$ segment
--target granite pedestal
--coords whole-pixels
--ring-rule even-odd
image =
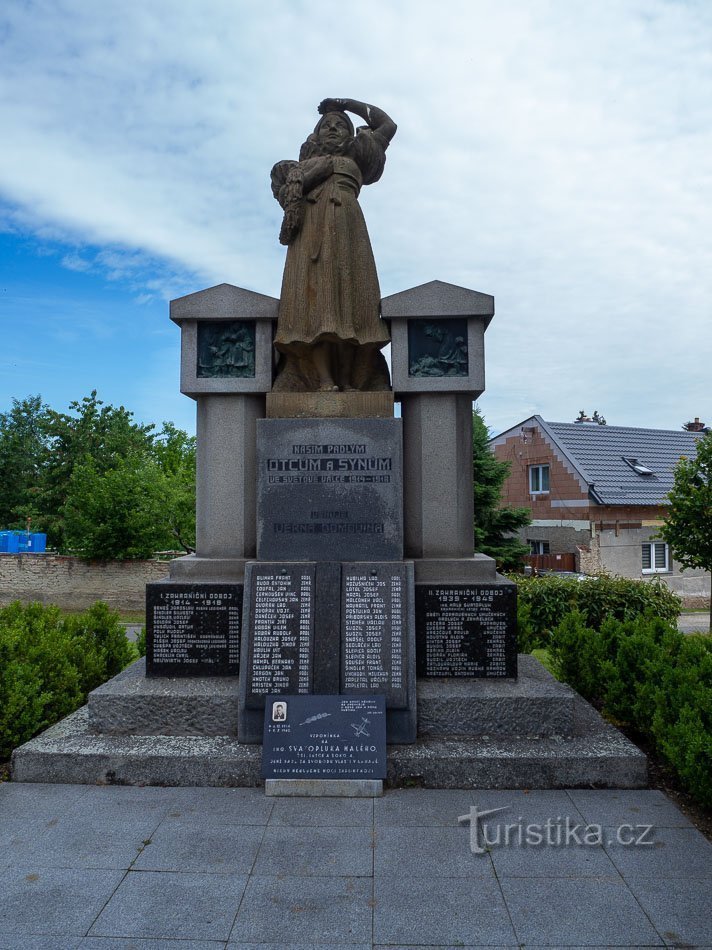
[[[647,785],[646,757],[567,686],[554,680],[532,656],[520,656],[518,680],[422,680],[418,681],[419,735],[416,744],[388,746],[388,782],[391,786],[420,784],[432,788],[558,788],[573,787],[638,788]],[[11,771],[15,781],[142,785],[260,785],[260,747],[244,743],[230,731],[234,728],[235,687],[219,679],[186,681],[182,679],[145,680],[143,660],[90,694],[88,705],[14,752]],[[217,697],[213,722],[208,707],[210,696]],[[214,735],[215,722],[221,722],[226,734]],[[187,732],[202,722],[200,736]],[[167,731],[180,728],[182,722],[185,732],[178,736]]]

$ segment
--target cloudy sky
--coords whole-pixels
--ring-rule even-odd
[[[558,422],[598,409],[612,424],[674,428],[697,415],[712,424],[712,4],[707,0],[357,0],[347,5],[320,0],[4,0],[0,15],[0,411],[33,392],[60,409],[96,388],[105,401],[128,406],[142,422],[169,419],[193,431],[195,403],[178,393],[179,330],[168,319],[167,300],[223,281],[278,297],[284,254],[277,238],[282,214],[269,189],[269,170],[276,160],[293,157],[317,119],[316,104],[326,96],[351,96],[383,107],[399,123],[383,179],[361,193],[384,296],[436,278],[495,295],[497,312],[487,334],[487,391],[479,403],[491,428],[499,432],[535,412]]]

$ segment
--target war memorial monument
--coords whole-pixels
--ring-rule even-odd
[[[645,757],[566,686],[558,683],[531,657],[516,653],[516,586],[498,574],[493,559],[473,551],[472,403],[485,389],[484,336],[495,310],[491,295],[434,280],[382,299],[368,231],[357,199],[361,188],[380,180],[396,125],[382,109],[353,99],[325,99],[318,107],[320,118],[294,160],[277,161],[271,172],[272,190],[284,213],[279,239],[287,248],[280,299],[224,283],[172,301],[169,314],[181,331],[181,391],[197,405],[197,517],[195,554],[173,560],[168,580],[147,586],[147,656],[90,695],[88,706],[16,752],[13,777],[20,780],[182,785],[259,785],[266,712],[278,735],[295,708],[310,722],[346,711],[358,720],[384,719],[388,781],[439,787],[641,786],[646,782]],[[303,774],[314,779],[359,775],[359,743],[343,771],[319,754]],[[311,696],[328,698],[330,712],[307,716]],[[382,351],[391,344],[391,371]],[[365,123],[355,130],[351,115]]]

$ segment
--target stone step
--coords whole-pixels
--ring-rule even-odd
[[[522,737],[427,738],[409,746],[388,746],[388,782],[395,786],[415,784],[430,788],[524,788],[538,789],[587,787],[610,788],[639,788],[647,786],[647,757],[617,729],[604,721],[590,705],[575,694],[573,735],[540,738]]]
[[[559,682],[532,656],[520,654],[518,658],[518,679],[509,679],[431,678],[418,680],[417,693],[418,734],[422,737],[471,736],[497,736],[528,737],[565,736],[573,734],[576,693],[568,686]]]
[[[433,788],[541,788],[588,787],[633,788],[646,786],[646,757],[614,728],[604,723],[592,708],[580,699],[575,704],[574,736],[535,739],[505,738],[422,739],[413,745],[388,746],[388,781],[392,786],[416,784]],[[198,786],[260,786],[261,747],[241,744],[232,736],[119,736],[97,735],[90,731],[88,707],[84,707],[15,751],[12,760],[12,780],[26,782]]]
[[[145,658],[141,658],[119,674],[90,693],[88,699],[88,715],[89,727],[94,733],[119,736],[237,736],[238,677],[159,677],[147,678],[145,674]]]
[[[518,680],[454,679],[419,679],[418,684],[418,733],[423,737],[468,736],[563,736],[572,734],[576,694],[571,688],[558,682],[530,655],[520,655]],[[237,736],[238,681],[236,677],[145,677],[145,660],[141,659],[89,695],[89,724],[93,732],[106,735]]]

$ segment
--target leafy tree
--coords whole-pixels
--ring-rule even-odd
[[[91,456],[75,465],[70,478],[65,502],[62,508],[64,537],[68,547],[83,557],[94,559],[148,558],[157,550],[172,547],[172,540],[163,516],[166,493],[166,479],[156,462],[146,453],[132,452],[125,456],[114,458],[112,467],[103,471]]]
[[[167,522],[172,541],[169,547],[175,548],[176,544],[187,551],[193,551],[195,546],[196,439],[169,422],[164,422],[162,430],[157,436],[153,445],[154,455],[165,477],[165,486],[164,517]]]
[[[660,531],[660,535],[669,545],[676,560],[685,568],[701,568],[712,573],[712,433],[708,432],[697,443],[697,450],[695,458],[682,457],[674,469],[674,485],[669,495],[670,506],[665,522]],[[712,628],[712,598],[710,608],[710,625]]]
[[[140,425],[132,421],[132,413],[123,407],[104,406],[95,389],[89,396],[69,404],[70,414],[49,410],[46,422],[46,434],[50,450],[48,459],[41,483],[40,506],[44,516],[43,527],[51,544],[61,548],[66,547],[64,516],[69,494],[72,475],[76,466],[90,464],[99,475],[108,472],[129,456],[149,452],[153,441],[153,425]]]
[[[503,484],[510,471],[510,464],[497,459],[488,447],[489,433],[480,411],[476,408],[473,413],[473,430],[474,524],[475,550],[494,557],[500,570],[515,570],[521,567],[523,557],[530,552],[515,533],[520,528],[530,524],[531,514],[527,507],[499,506]]]
[[[46,423],[50,407],[42,404],[41,397],[37,395],[21,400],[13,399],[11,411],[0,414],[0,487],[0,528],[25,529],[27,516],[35,519],[39,513],[37,502],[40,475],[47,459]]]
[[[50,546],[96,559],[145,557],[160,549],[193,549],[195,533],[195,439],[168,422],[155,434],[153,425],[139,425],[125,407],[104,405],[94,390],[89,396],[71,403],[66,413],[51,409],[37,396],[14,402],[11,411],[0,415],[0,527],[24,528],[29,515],[34,529],[46,531]]]

